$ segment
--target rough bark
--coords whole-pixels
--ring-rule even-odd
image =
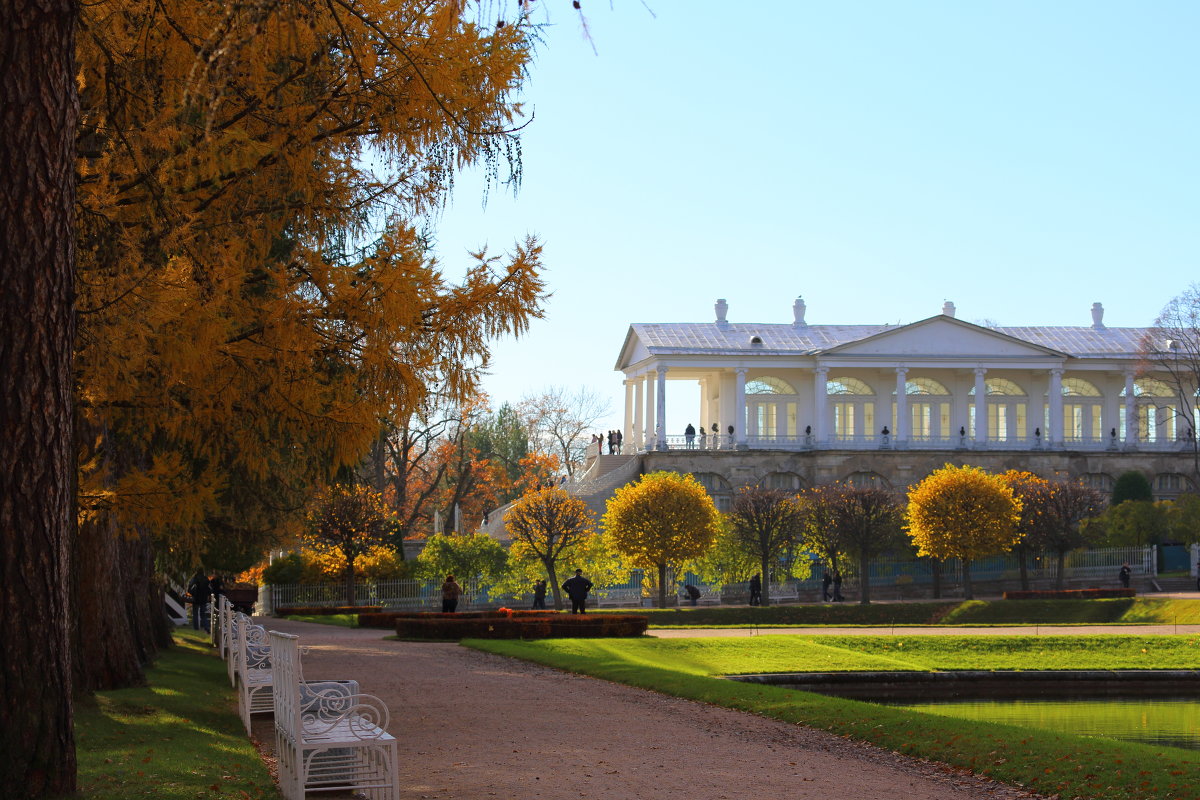
[[[860,590],[860,604],[870,604],[870,590],[869,569],[870,553],[865,549],[861,549],[859,556]]]
[[[76,766],[72,728],[70,610],[71,540],[75,508],[72,394],[75,143],[78,114],[74,61],[75,3],[68,0],[6,0],[0,8],[0,236],[0,412],[0,634],[0,797],[35,797],[74,790]]]
[[[964,600],[974,600],[971,572],[971,561],[968,559],[962,559],[962,573],[964,589]]]

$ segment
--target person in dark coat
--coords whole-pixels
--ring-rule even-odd
[[[456,611],[459,599],[463,592],[461,585],[457,583],[453,575],[449,573],[441,587],[442,597],[442,613],[453,613]]]
[[[688,583],[684,588],[690,600],[692,606],[696,606],[702,594],[698,587]]]
[[[572,614],[577,613],[581,614],[585,613],[586,601],[588,594],[593,586],[592,582],[582,576],[582,570],[577,568],[573,577],[564,582],[562,589],[566,591],[572,603]]]
[[[828,570],[825,570],[822,579],[822,594],[823,602],[830,602],[830,588],[833,580]]]
[[[1131,569],[1128,563],[1126,563],[1120,568],[1119,575],[1119,580],[1123,588],[1129,588],[1131,580]]]
[[[749,604],[753,606],[761,605],[762,601],[761,590],[762,585],[761,578],[759,573],[755,573],[749,582],[749,589],[750,595]]]
[[[546,609],[545,600],[547,588],[547,581],[543,579],[535,582],[534,589],[534,597],[532,609]]]
[[[695,427],[690,423],[688,423],[685,429],[685,444],[688,449],[693,449],[696,432]]]
[[[834,570],[832,581],[833,591],[833,602],[841,602],[845,600],[841,593],[842,578],[840,571]]]
[[[187,587],[187,593],[192,597],[192,621],[194,630],[209,630],[210,620],[207,610],[212,591],[209,581],[202,570],[198,569]]]

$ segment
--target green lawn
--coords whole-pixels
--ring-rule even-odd
[[[101,800],[144,797],[166,800],[196,800],[202,798],[280,798],[277,788],[246,736],[236,710],[236,700],[228,680],[224,663],[213,655],[205,634],[181,629],[175,633],[176,647],[162,653],[153,667],[147,671],[148,686],[103,692],[77,704],[75,724],[79,769],[79,793],[73,797]]]
[[[816,637],[767,635],[734,639],[656,640],[548,640],[533,642],[469,640],[468,646],[704,702],[740,709],[869,741],[892,750],[939,761],[1048,794],[1102,800],[1163,800],[1200,797],[1200,753],[988,723],[962,720],[781,688],[721,680],[714,675],[809,670],[981,669],[1179,667],[1200,668],[1200,636],[959,637]]]
[[[338,626],[354,628],[358,627],[358,614],[332,614],[330,615],[286,615],[284,619],[295,621]]]
[[[658,609],[619,609],[597,613],[634,613],[647,615],[653,628],[725,627],[844,626],[978,625],[1095,624],[1200,624],[1200,599],[1121,598],[1111,599],[952,601],[860,604],[805,604],[763,607],[735,606]]]

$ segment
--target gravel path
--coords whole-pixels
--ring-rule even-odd
[[[267,627],[298,634],[311,649],[303,662],[306,679],[357,679],[365,692],[380,696],[391,709],[390,732],[400,740],[401,797],[511,800],[585,798],[601,800],[713,800],[754,798],[890,800],[1014,800],[1038,796],[811,729],[559,671],[448,644],[385,641],[381,632],[270,619]],[[268,754],[273,742],[270,720],[255,723],[255,736]]]

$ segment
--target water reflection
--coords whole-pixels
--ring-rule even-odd
[[[1200,749],[1200,700],[1193,696],[1176,698],[1107,697],[1100,699],[948,700],[915,704],[896,704],[907,709],[966,719],[998,722],[1070,733],[1105,737],[1180,748]]]

